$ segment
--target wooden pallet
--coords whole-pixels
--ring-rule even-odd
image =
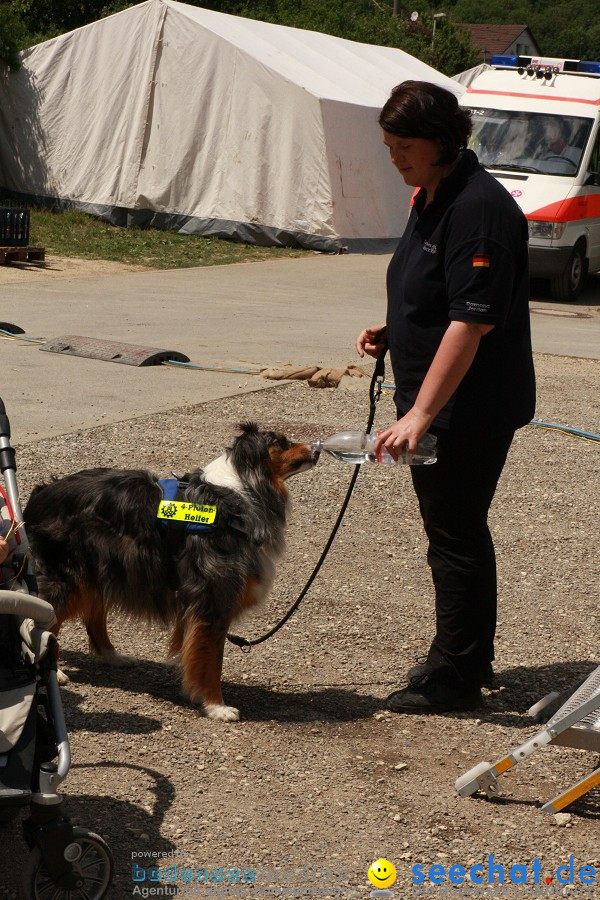
[[[40,262],[45,260],[45,248],[35,247],[4,247],[0,246],[0,265],[5,264],[9,264],[12,262]]]

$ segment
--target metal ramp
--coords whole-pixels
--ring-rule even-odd
[[[489,798],[499,795],[498,777],[542,747],[552,744],[600,752],[600,665],[552,716],[541,731],[494,764],[481,762],[456,780],[455,787],[461,797],[468,797],[479,791],[484,791]],[[596,787],[600,786],[600,767],[541,806],[543,812],[556,813]],[[529,714],[535,716],[552,704],[558,695],[553,692],[530,708]]]

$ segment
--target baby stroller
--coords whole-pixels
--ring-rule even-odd
[[[0,586],[0,828],[16,819],[26,806],[30,816],[23,822],[23,833],[30,852],[22,873],[22,888],[24,900],[100,900],[106,896],[112,882],[113,866],[110,850],[101,837],[71,823],[57,789],[69,772],[71,760],[69,743],[57,679],[57,640],[50,630],[56,619],[51,605],[37,597],[35,579],[31,567],[16,483],[15,453],[10,444],[10,429],[3,402],[0,398],[0,465],[7,491],[0,491],[0,509],[4,535],[9,547],[9,555],[2,565],[2,582]]]

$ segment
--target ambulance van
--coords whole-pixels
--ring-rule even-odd
[[[529,222],[531,276],[549,279],[553,298],[562,302],[574,301],[582,289],[587,273],[600,270],[600,63],[548,58],[496,56],[485,66],[473,71],[472,80],[456,77],[468,85],[460,103],[472,109],[473,131],[470,146],[477,154],[481,163],[505,186],[523,210]]]

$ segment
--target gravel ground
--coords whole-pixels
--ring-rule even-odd
[[[382,699],[403,681],[403,673],[427,648],[433,631],[432,593],[423,536],[406,468],[363,467],[343,525],[320,575],[293,619],[277,636],[246,655],[228,645],[224,669],[224,701],[241,708],[242,722],[231,725],[205,720],[181,698],[176,671],[164,661],[167,635],[127,620],[112,619],[114,644],[140,659],[133,670],[110,670],[87,654],[83,628],[74,624],[62,631],[63,665],[72,681],[62,692],[74,763],[64,787],[73,819],[106,837],[115,857],[114,899],[133,896],[132,863],[143,864],[137,853],[172,852],[180,866],[252,869],[267,888],[308,878],[332,896],[340,887],[348,897],[368,897],[367,868],[381,855],[397,866],[396,898],[412,897],[412,866],[487,864],[488,854],[506,868],[540,859],[542,879],[552,876],[573,854],[575,866],[593,865],[600,885],[600,790],[590,793],[558,818],[541,813],[537,807],[591,771],[596,761],[593,753],[552,747],[539,751],[501,780],[501,799],[460,799],[453,788],[455,777],[483,759],[493,762],[537,732],[524,711],[547,692],[571,688],[598,664],[598,444],[538,428],[525,428],[517,436],[490,516],[498,553],[500,602],[495,686],[478,712],[420,718],[385,713]],[[163,475],[209,462],[230,441],[236,421],[250,418],[306,439],[364,425],[369,411],[365,394],[338,389],[313,390],[296,383],[52,439],[17,447],[21,491],[25,498],[35,482],[93,465],[145,466]],[[276,621],[304,584],[326,541],[353,469],[324,457],[315,469],[289,482],[294,506],[286,556],[269,603],[236,630],[254,637]],[[599,362],[538,355],[538,419],[598,432]],[[13,898],[26,850],[18,833],[4,833],[0,855],[0,898]],[[378,424],[393,420],[392,398],[384,395],[377,413]],[[464,886],[453,895],[501,896],[500,892]]]

